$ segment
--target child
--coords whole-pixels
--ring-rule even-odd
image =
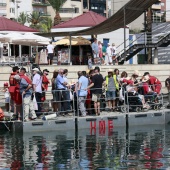
[[[5,101],[5,105],[6,111],[9,111],[9,91],[8,84],[6,81],[4,84],[4,89],[2,90],[4,93]]]
[[[92,57],[90,55],[88,58],[88,69],[91,70],[92,68]]]

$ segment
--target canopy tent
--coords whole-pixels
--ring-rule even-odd
[[[0,27],[0,32],[6,33],[9,32],[38,32],[38,31],[34,29],[23,25],[15,21],[8,19],[4,17],[0,17],[0,24],[1,22]]]
[[[8,43],[22,45],[28,45],[28,46],[32,45],[36,46],[41,45],[45,45],[49,44],[50,39],[48,38],[43,37],[41,36],[35,35],[32,33],[23,33],[25,34],[15,32],[14,33],[2,34],[0,34],[0,42],[3,43]]]
[[[67,36],[62,39],[56,42],[55,45],[90,45],[92,43],[90,41],[82,37],[76,37],[78,38],[73,37],[72,36],[70,40],[70,37]],[[70,43],[71,41],[71,44]]]
[[[102,34],[110,32],[116,30],[120,28],[124,28],[125,26],[133,21],[137,18],[146,10],[153,4],[157,2],[157,0],[130,0],[129,2],[116,13],[112,16],[106,20],[99,24],[93,27],[86,29],[78,31],[66,32],[60,32],[42,33],[38,33],[36,34],[42,35],[46,37],[52,37],[67,36],[69,35],[73,36],[86,35],[91,35]]]

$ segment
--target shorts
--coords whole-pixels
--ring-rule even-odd
[[[106,91],[106,94],[107,100],[115,100],[116,98],[116,92],[114,91]]]
[[[5,103],[9,103],[10,100],[8,96],[6,99],[5,97]]]
[[[99,102],[101,97],[101,94],[92,94],[92,101],[97,102]]]
[[[53,53],[49,53],[47,59],[49,60],[53,60],[54,53],[53,55]]]
[[[95,54],[94,52],[93,57],[94,59],[99,58],[99,54]]]

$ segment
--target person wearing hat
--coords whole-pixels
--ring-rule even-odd
[[[42,83],[42,95],[41,100],[43,103],[46,99],[46,96],[45,91],[49,90],[48,89],[48,84],[50,84],[49,80],[47,76],[48,76],[49,70],[45,69],[43,70]]]
[[[111,48],[110,43],[106,44],[108,45],[106,51],[105,64],[107,65],[111,65],[112,63],[112,46]]]
[[[39,116],[43,113],[41,113],[41,104],[42,90],[42,76],[40,76],[39,71],[41,71],[37,68],[33,68],[35,69],[32,69],[33,73],[33,82],[32,80],[33,88],[33,92],[35,92],[35,96],[37,103],[38,107],[38,111],[37,109],[36,111],[37,116]]]
[[[20,77],[19,75],[15,75],[14,78],[18,83],[19,85],[19,91],[22,96],[23,100],[23,105],[24,111],[23,115],[24,117],[24,121],[29,121],[29,117],[31,119],[36,119],[37,116],[36,116],[33,103],[32,98],[32,92],[33,94],[32,88],[32,84],[29,84],[25,79]]]
[[[95,63],[96,65],[99,58],[99,49],[98,45],[97,40],[98,39],[94,38],[94,42],[92,44],[92,49],[94,61],[94,65]]]
[[[106,92],[106,97],[108,101],[108,105],[109,111],[113,111],[115,110],[115,106],[116,92],[116,87],[115,82],[113,76],[113,70],[111,69],[108,70],[108,75],[106,76],[104,80],[105,80]]]

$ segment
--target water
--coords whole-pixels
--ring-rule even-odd
[[[74,131],[58,132],[27,133],[23,135],[6,132],[0,132],[0,169],[10,169],[17,170],[21,169],[28,170],[36,169],[37,170],[70,169],[91,170],[110,170],[126,169],[130,170],[153,169],[162,169],[160,170],[170,169],[170,126],[152,126],[148,127],[133,127],[128,129],[122,128],[118,128],[111,132],[104,133],[97,131],[90,132],[90,130],[79,130],[76,134]]]

